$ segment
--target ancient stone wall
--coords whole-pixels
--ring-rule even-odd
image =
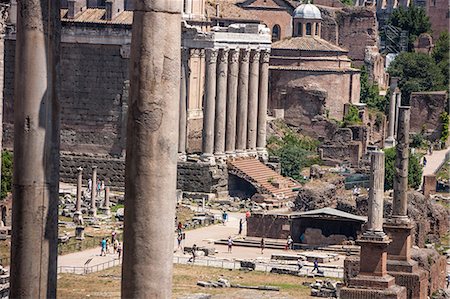
[[[435,141],[440,138],[442,130],[441,114],[445,111],[448,104],[448,94],[444,91],[439,91],[435,92],[413,92],[410,99],[411,113],[411,119],[412,119],[410,131],[416,133],[420,133],[424,129],[425,133],[430,140]]]
[[[426,1],[427,5],[426,7],[427,15],[429,16],[431,24],[431,28],[433,33],[433,37],[435,40],[439,37],[442,32],[448,31],[449,17],[449,4],[447,0],[432,0]]]
[[[219,193],[228,190],[228,170],[226,165],[220,165],[218,164],[213,166],[201,163],[193,162],[178,162],[178,177],[177,188],[186,191],[191,192],[214,193]]]
[[[259,237],[281,239],[286,239],[290,234],[290,222],[287,216],[284,217],[279,215],[269,215],[257,213],[253,213],[247,223],[247,236],[254,237]]]
[[[128,59],[121,56],[121,46],[113,45],[102,45],[61,43],[61,88],[60,92],[61,110],[61,150],[76,152],[94,152],[98,154],[121,154],[125,143],[122,135],[126,117],[126,91],[125,82],[128,78]],[[5,75],[4,98],[4,136],[3,143],[5,147],[11,148],[13,144],[13,109],[14,79],[14,62],[15,40],[5,40]]]

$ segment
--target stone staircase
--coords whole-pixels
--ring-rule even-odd
[[[228,172],[249,182],[256,188],[259,193],[271,195],[274,199],[281,200],[293,200],[297,195],[298,191],[295,190],[301,186],[301,184],[291,178],[284,177],[276,172],[275,171],[258,160],[253,158],[246,159],[238,159],[228,162]]]

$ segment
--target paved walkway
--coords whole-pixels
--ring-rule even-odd
[[[425,156],[427,160],[427,164],[423,169],[423,175],[430,175],[436,173],[439,169],[442,164],[446,159],[446,157],[450,156],[450,149],[444,149],[446,150],[434,151],[433,151],[432,155],[427,154],[426,156]]]

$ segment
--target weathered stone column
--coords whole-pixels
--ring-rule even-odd
[[[172,289],[173,247],[176,196],[178,123],[179,119],[181,23],[181,17],[179,1],[167,0],[135,1],[133,20],[130,66],[130,90],[125,181],[125,198],[124,241],[121,292],[122,298],[172,298]]]
[[[91,207],[89,211],[90,214],[95,217],[97,213],[96,201],[97,193],[97,166],[92,166],[92,178],[91,197]]]
[[[214,158],[213,154],[214,146],[214,133],[215,113],[216,91],[216,73],[217,53],[217,49],[206,49],[206,69],[205,80],[206,80],[203,122],[202,141],[202,160],[210,163],[214,163]]]
[[[236,122],[237,100],[237,91],[239,71],[239,49],[231,49],[229,55],[229,67],[227,85],[227,89],[226,126],[226,146],[225,150],[227,155],[232,156],[235,154],[236,142]]]
[[[249,88],[248,84],[249,78],[249,61],[250,49],[242,49],[240,53],[239,73],[238,80],[238,96],[237,119],[236,151],[237,154],[242,154],[246,151],[247,131],[247,123],[248,101],[248,96]]]
[[[4,4],[0,4],[0,57],[4,57],[4,41],[5,35],[6,21],[8,17],[8,11],[9,5]],[[0,155],[3,149],[2,147],[3,117],[3,92],[0,92]],[[3,91],[4,83],[4,59],[0,59],[0,91]],[[1,162],[0,164],[0,182],[1,180]]]
[[[58,222],[60,114],[58,96],[59,84],[60,6],[60,1],[40,0],[22,0],[18,2],[15,66],[14,111],[14,165],[13,188],[12,243],[11,249],[10,298],[56,298],[57,266],[57,238]]]
[[[395,113],[394,132],[394,139],[398,139],[398,135],[399,117],[399,108],[401,105],[401,93],[399,88],[396,88],[395,91],[396,100],[395,101],[396,104],[395,109]]]
[[[388,136],[385,141],[385,147],[391,147],[395,146],[395,139],[394,137],[395,133],[395,129],[396,109],[396,94],[394,90],[390,91],[392,92],[389,105],[389,119]]]
[[[180,98],[179,117],[180,115],[179,127],[178,150],[179,160],[184,161],[186,160],[187,123],[187,95],[188,73],[188,69],[189,49],[183,48],[181,55],[181,67]]]
[[[82,170],[84,170],[80,167],[77,169],[78,173],[77,182],[76,201],[76,212],[81,212],[82,190]]]
[[[407,218],[407,201],[408,179],[409,149],[409,139],[410,117],[410,107],[400,106],[399,109],[397,138],[396,155],[395,166],[393,202],[393,211],[392,213],[393,217]]]
[[[104,212],[106,215],[110,215],[111,214],[110,205],[110,187],[106,185],[105,190],[104,208]]]
[[[258,113],[257,136],[257,151],[260,158],[266,160],[268,155],[266,149],[266,137],[267,115],[268,95],[269,73],[269,64],[270,52],[267,50],[261,50],[260,67],[260,73]]]
[[[370,183],[369,198],[368,217],[367,231],[372,234],[377,234],[384,235],[383,228],[383,211],[384,189],[385,167],[385,157],[384,152],[377,151],[371,153],[371,168]]]
[[[215,114],[215,126],[214,147],[214,151],[216,158],[221,158],[222,160],[225,156],[225,142],[226,120],[226,111],[227,89],[228,63],[228,57],[229,49],[222,49],[219,53],[219,63],[217,71],[217,86]]]
[[[257,49],[253,51],[252,50],[250,55],[249,78],[249,86],[248,107],[248,111],[247,118],[248,122],[247,135],[247,152],[253,155],[256,155],[257,125],[258,109],[258,98],[259,92],[258,88],[259,84],[259,75],[260,53]]]

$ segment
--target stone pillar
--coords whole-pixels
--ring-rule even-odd
[[[257,132],[257,151],[260,158],[266,160],[268,155],[266,149],[266,138],[267,116],[268,95],[269,73],[269,64],[270,52],[267,50],[262,50],[261,53],[260,75],[259,94],[258,113]]]
[[[385,157],[384,152],[378,151],[371,153],[371,169],[370,182],[369,199],[368,218],[367,231],[372,234],[379,234],[384,236],[383,227],[384,186],[385,170]]]
[[[239,49],[231,49],[229,55],[229,67],[227,84],[227,88],[226,127],[226,145],[225,149],[227,155],[232,156],[235,154],[236,142],[236,121],[238,81],[239,71]]]
[[[9,5],[0,5],[0,57],[4,57],[4,42],[5,34],[6,22],[8,18],[8,11]],[[3,92],[0,92],[0,155],[2,152],[2,142],[3,122]],[[4,59],[0,59],[0,91],[3,91],[4,83]],[[0,164],[0,182],[1,180],[1,162]]]
[[[246,151],[247,131],[247,123],[248,101],[248,96],[249,88],[248,84],[249,78],[249,61],[250,49],[242,49],[240,53],[239,73],[238,82],[238,100],[237,115],[236,150],[236,154],[242,154]]]
[[[104,208],[104,212],[106,215],[110,215],[111,214],[110,205],[110,187],[106,185],[105,190]]]
[[[219,53],[219,57],[218,61],[219,63],[217,71],[217,91],[216,96],[215,119],[214,152],[217,158],[223,159],[225,156],[225,141],[226,119],[226,111],[227,89],[228,63],[228,57],[229,49],[222,49]]]
[[[80,212],[81,214],[81,207],[82,197],[81,199],[82,193],[82,170],[84,170],[80,167],[77,169],[78,173],[77,182],[76,201],[76,212]]]
[[[56,298],[57,268],[57,248],[59,177],[60,112],[58,96],[59,85],[60,29],[60,1],[22,0],[18,2],[15,65],[14,112],[14,161],[12,231],[10,286],[9,298]]]
[[[398,126],[397,139],[394,181],[393,206],[393,211],[392,213],[393,217],[407,219],[407,202],[408,180],[409,149],[409,139],[410,117],[410,107],[401,106],[399,107]]]
[[[210,163],[214,163],[214,158],[213,154],[214,146],[214,133],[215,113],[216,91],[216,71],[217,53],[217,49],[206,49],[206,66],[205,81],[206,79],[205,88],[205,96],[204,107],[202,139],[202,160]]]
[[[188,73],[188,69],[189,49],[183,48],[181,56],[181,70],[180,95],[180,99],[179,116],[180,114],[179,127],[178,150],[179,160],[186,161],[186,152],[187,130],[187,95]]]
[[[258,50],[253,50],[250,55],[249,76],[249,85],[248,106],[248,110],[247,119],[248,123],[247,132],[247,152],[253,155],[256,155],[257,125],[258,109],[258,97],[259,75],[260,53]]]
[[[395,98],[396,96],[395,102],[396,106],[395,107],[395,113],[394,132],[394,139],[396,139],[398,138],[398,134],[399,116],[399,108],[401,105],[401,93],[399,89],[397,87],[395,90]]]
[[[389,148],[395,146],[395,137],[394,139],[395,133],[395,129],[396,109],[396,94],[393,89],[391,92],[392,92],[389,105],[389,119],[388,136],[385,141],[385,147]]]
[[[92,179],[91,198],[91,206],[89,212],[91,215],[95,217],[97,213],[96,203],[97,191],[97,166],[92,166]]]
[[[178,123],[179,122],[181,23],[180,5],[178,1],[166,0],[154,0],[152,1],[135,1],[130,62],[130,93],[125,176],[125,199],[123,263],[122,268],[121,293],[122,298],[172,298],[173,246],[176,197]]]

